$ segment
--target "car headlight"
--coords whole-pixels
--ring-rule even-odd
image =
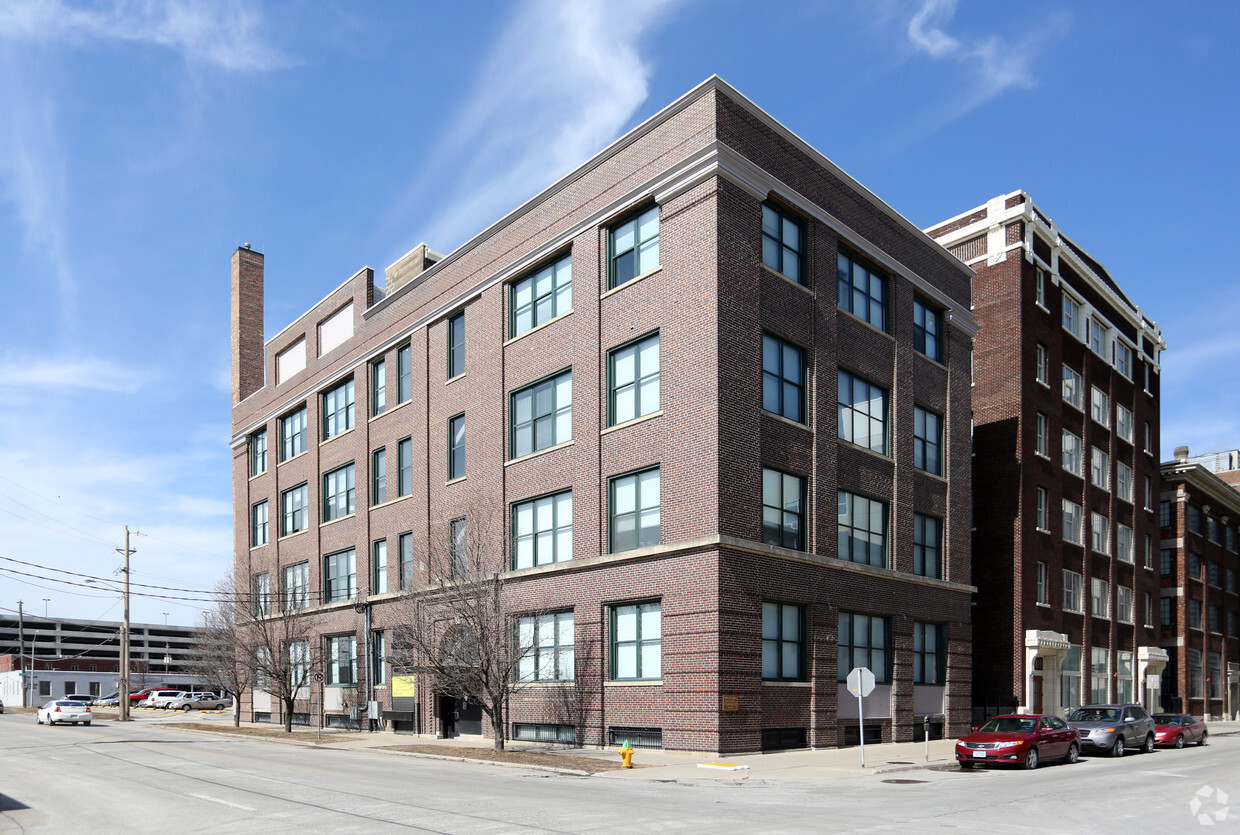
[[[996,744],[996,748],[1008,748],[1020,746],[1022,743],[1019,741],[1004,741]]]

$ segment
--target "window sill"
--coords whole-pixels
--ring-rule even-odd
[[[797,427],[806,431],[813,431],[806,423],[788,418],[778,413],[762,408],[761,413],[782,423]]]
[[[1042,310],[1044,312],[1049,314],[1050,312],[1048,308],[1043,304],[1035,301],[1035,306]]]
[[[929,477],[935,481],[946,484],[948,480],[946,476],[938,474],[922,469],[914,467],[915,472],[923,476]]]
[[[304,456],[308,453],[308,450],[303,450],[303,451],[291,457],[278,462],[278,466],[282,466],[286,464],[290,463]]]
[[[401,496],[396,497],[398,498],[388,500],[382,503],[370,506],[370,510],[372,511],[392,505],[403,500],[411,499],[413,494],[412,493]]]
[[[896,341],[894,336],[886,331],[879,328],[870,323],[853,313],[837,305],[837,310],[844,315],[876,333],[886,337],[893,342]]]
[[[1052,460],[1048,454],[1041,452],[1035,451],[1035,456],[1043,459],[1049,462]]]
[[[1036,602],[1035,604],[1037,607],[1044,608],[1049,610],[1052,608],[1049,603],[1041,602]]]
[[[413,402],[411,397],[410,399],[387,408],[383,411],[368,418],[368,422],[372,422],[391,414],[401,408]]]
[[[600,300],[604,299],[621,291],[662,271],[662,264],[644,273],[634,277],[621,284],[611,288],[599,295]]]
[[[259,549],[266,547],[270,544],[269,541],[256,545],[251,545],[249,550],[252,552],[256,551]]]
[[[247,480],[251,482],[267,474],[268,470],[265,469],[259,473],[251,474]]]
[[[576,442],[571,439],[568,441],[527,454],[518,458],[508,459],[503,466],[507,467],[511,465],[544,455],[557,450],[572,446]]]
[[[894,460],[887,454],[874,451],[843,439],[837,438],[838,443],[840,447],[856,450],[862,453],[887,462],[894,465]]]
[[[806,293],[811,297],[815,297],[815,292],[804,284],[765,264],[760,262],[760,266],[763,271],[779,278],[800,290]]]
[[[287,534],[281,535],[277,540],[277,542],[282,542],[307,533],[309,529],[303,529]]]
[[[467,476],[461,476],[449,480],[445,482],[445,486],[454,485],[463,482],[467,480]]]
[[[793,681],[775,680],[768,680],[764,679],[762,682],[762,687],[785,687],[797,689],[802,688],[811,688],[811,683],[807,681],[797,680]]]
[[[1045,534],[1050,536],[1052,532],[1048,529],[1040,527],[1035,527],[1035,532]]]
[[[623,687],[646,686],[663,686],[663,679],[653,679],[651,680],[637,680],[609,681],[605,682],[605,686],[610,687]]]
[[[346,521],[355,517],[356,515],[356,511],[331,520],[321,522],[319,526],[320,529]]]
[[[1050,389],[1050,385],[1048,381],[1039,379],[1035,379],[1036,383],[1049,391]]]
[[[921,358],[946,371],[948,369],[944,360],[937,359],[914,348],[914,353]],[[971,385],[977,385],[974,381]]]
[[[576,679],[550,680],[527,681],[520,681],[518,687],[523,690],[528,689],[540,689],[561,688],[565,686],[576,686]]]
[[[465,378],[467,376],[467,372],[461,372],[461,373],[447,379],[444,384],[449,385],[460,380]]]
[[[355,431],[356,427],[353,426],[328,438],[322,439],[319,443],[320,448],[335,440],[348,435]]]
[[[548,320],[525,331],[518,335],[512,337],[502,343],[501,347],[507,347],[515,342],[540,331],[550,326],[571,315],[575,311],[570,310],[555,316]]]
[[[622,423],[611,426],[601,430],[600,436],[644,422],[659,417],[663,415],[663,409],[634,418]]]

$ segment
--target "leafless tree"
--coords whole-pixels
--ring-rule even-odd
[[[195,639],[193,656],[188,665],[191,672],[198,676],[213,689],[234,695],[234,726],[240,725],[240,705],[242,697],[254,684],[255,665],[252,652],[246,652],[244,636],[239,630],[237,607],[247,605],[247,601],[238,601],[232,576],[218,581],[213,594],[215,604],[200,616],[200,630]]]
[[[294,708],[297,699],[307,697],[311,671],[318,656],[316,643],[313,639],[309,622],[302,610],[283,607],[285,610],[268,614],[255,614],[254,610],[239,606],[237,610],[239,623],[239,651],[254,665],[255,677],[254,687],[265,691],[281,704],[285,731],[291,733]]]
[[[581,678],[580,674],[595,671],[598,653],[596,641],[575,642],[572,678],[560,681],[558,686],[553,689],[551,697],[556,720],[558,724],[573,726],[574,732],[574,746],[583,747],[587,728],[591,717],[591,711],[595,709],[595,695]]]

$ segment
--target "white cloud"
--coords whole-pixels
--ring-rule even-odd
[[[110,362],[96,358],[64,359],[49,359],[9,354],[0,359],[0,387],[48,389],[64,392],[70,390],[89,390],[128,393],[136,392],[142,385],[143,375]]]

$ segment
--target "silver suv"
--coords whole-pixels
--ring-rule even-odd
[[[1133,704],[1115,705],[1087,705],[1076,709],[1068,716],[1068,724],[1080,732],[1082,753],[1105,753],[1115,757],[1123,756],[1125,748],[1133,748],[1145,753],[1153,752],[1155,743],[1155,722],[1142,706]]]

